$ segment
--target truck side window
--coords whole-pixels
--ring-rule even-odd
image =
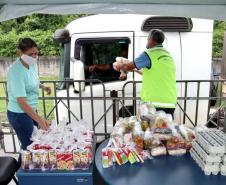
[[[85,69],[85,78],[88,79],[98,79],[104,82],[119,81],[119,79],[120,73],[114,70],[112,66],[112,65],[115,60],[116,56],[121,56],[125,58],[128,58],[128,49],[130,41],[129,38],[101,38],[96,39],[80,39],[76,41],[75,46],[75,58],[80,60],[84,63]]]

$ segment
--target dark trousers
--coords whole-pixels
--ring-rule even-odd
[[[8,110],[7,113],[8,119],[13,128],[14,129],[21,144],[21,148],[24,150],[26,150],[27,146],[28,146],[33,142],[29,139],[31,138],[34,126],[38,126],[37,122],[32,119],[25,113],[18,113],[12,112]],[[21,155],[20,153],[18,160],[18,164],[21,165]]]
[[[33,142],[29,139],[31,138],[34,126],[38,126],[37,122],[36,122],[25,113],[18,113],[12,112],[8,110],[7,113],[8,119],[13,128],[14,129],[21,144],[21,148],[24,150],[26,150],[27,146],[31,144]]]

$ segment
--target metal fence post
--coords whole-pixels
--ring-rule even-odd
[[[3,134],[2,127],[1,116],[0,119],[0,148],[4,147],[3,146]]]
[[[226,134],[226,115],[225,117],[226,113],[226,108],[224,108],[224,121],[223,126],[223,130]]]
[[[116,121],[116,113],[117,115],[116,110],[117,110],[116,105],[117,107],[116,100],[115,101],[114,97],[118,97],[118,92],[114,90],[110,92],[110,96],[113,97],[112,103],[113,101],[112,106],[113,104],[113,127],[115,125]]]

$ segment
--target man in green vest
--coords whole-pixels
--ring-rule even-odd
[[[142,70],[143,76],[141,99],[144,102],[151,102],[155,106],[156,110],[162,110],[172,115],[172,117],[175,110],[177,98],[176,89],[176,68],[173,59],[168,51],[164,49],[162,44],[165,38],[164,33],[158,29],[154,29],[150,31],[147,42],[147,50],[139,55],[133,63],[132,61],[126,63],[122,60],[113,64],[114,68],[119,71],[120,70],[131,71],[135,69]]]

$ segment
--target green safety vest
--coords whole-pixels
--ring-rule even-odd
[[[153,105],[158,108],[175,108],[177,99],[176,86],[176,69],[175,64],[169,52],[167,51],[162,47],[153,47],[155,48],[147,49],[146,53],[147,53],[151,60],[151,67],[150,69],[146,68],[144,68],[143,73],[143,80],[142,87],[141,100],[145,102],[152,102]]]

